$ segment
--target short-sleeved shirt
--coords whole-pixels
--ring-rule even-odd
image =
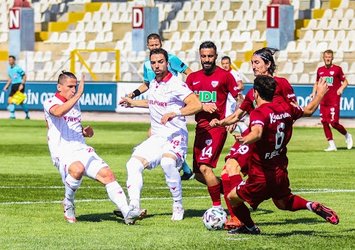
[[[280,103],[270,102],[272,103],[266,103],[257,108],[250,113],[250,126],[249,124],[250,131],[253,126],[260,125],[263,127],[263,132],[260,140],[256,142],[252,153],[250,166],[252,167],[250,174],[258,176],[264,181],[265,175],[264,171],[271,170],[278,168],[287,168],[288,163],[288,159],[286,155],[287,151],[287,145],[291,138],[293,127],[293,122],[303,116],[303,109],[300,107],[296,107],[284,102]]]
[[[154,79],[150,84],[150,87],[148,93],[148,104],[151,118],[151,122],[152,134],[155,134],[163,136],[170,136],[175,133],[187,134],[186,119],[184,116],[178,116],[168,121],[165,125],[161,124],[161,119],[163,115],[167,113],[176,111],[181,108],[185,106],[184,100],[188,96],[193,93],[184,82],[183,82],[178,78],[170,73],[162,79],[162,81],[158,82]]]
[[[51,108],[57,105],[61,105],[67,101],[67,100],[58,93],[56,93],[53,97],[49,98],[44,102],[44,106],[45,118],[47,122],[48,130],[47,136],[48,140],[48,143],[52,158],[55,157],[59,157],[69,150],[74,150],[79,149],[86,145],[84,137],[82,133],[81,114],[80,106],[78,101],[63,117],[57,117],[51,114],[50,111]]]
[[[228,96],[226,110],[226,117],[233,113],[237,108],[237,103],[235,98],[229,93]],[[238,71],[231,69],[229,72],[231,73],[236,81],[237,82],[242,81],[242,79],[240,73]]]
[[[274,95],[273,102],[277,103],[284,102],[290,103],[291,102],[297,103],[297,100],[292,87],[289,82],[285,78],[277,77],[275,75],[274,79],[276,82],[276,87]],[[253,92],[253,88],[247,92],[247,93],[244,100],[240,106],[240,109],[249,113],[255,108],[254,97]]]
[[[325,77],[326,78],[326,82],[328,86],[328,91],[323,98],[320,104],[323,105],[328,105],[330,106],[335,105],[339,105],[341,96],[337,94],[337,90],[341,87],[342,83],[346,78],[343,72],[341,67],[336,65],[332,65],[328,68],[325,66],[319,67],[317,70],[317,75],[316,77],[317,83],[321,77]]]
[[[177,77],[178,73],[182,73],[186,71],[187,67],[188,68],[186,64],[180,60],[177,56],[170,54],[168,54],[168,63],[169,61],[168,68],[169,72],[171,72],[175,77],[176,75]],[[149,58],[148,60],[146,60],[143,66],[143,73],[144,81],[149,87],[149,83],[154,79],[155,79],[155,73],[152,68],[151,65]]]
[[[211,114],[207,112],[203,111],[200,112],[195,115],[195,119],[197,123],[197,128],[211,129],[209,123],[212,119],[216,118],[220,120],[225,117],[226,108],[226,104],[228,93],[230,93],[233,97],[237,96],[239,92],[238,88],[237,83],[232,75],[227,71],[217,66],[215,70],[211,75],[206,75],[203,70],[200,70],[192,73],[187,77],[186,82],[190,89],[200,96],[198,97],[202,103],[215,103],[217,107],[217,111]]]
[[[23,77],[25,74],[24,70],[19,66],[15,64],[14,66],[8,66],[8,75],[11,80],[11,83],[14,84],[18,84],[22,82]]]

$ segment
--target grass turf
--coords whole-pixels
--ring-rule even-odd
[[[185,214],[185,219],[180,222],[171,222],[171,204],[170,193],[166,187],[163,174],[160,168],[144,172],[144,182],[142,207],[148,208],[149,217],[133,226],[125,226],[121,220],[112,215],[113,205],[108,201],[104,188],[99,184],[86,178],[76,195],[78,224],[71,225],[64,221],[60,202],[64,193],[59,174],[51,164],[46,141],[46,132],[45,123],[40,121],[0,120],[0,249],[228,249],[233,248],[256,249],[350,249],[355,246],[355,217],[353,213],[355,186],[355,157],[354,150],[346,151],[343,137],[335,132],[335,139],[340,149],[336,152],[324,153],[323,149],[327,146],[321,128],[295,128],[293,137],[289,145],[289,172],[292,190],[308,199],[322,202],[336,210],[340,217],[340,225],[333,226],[309,211],[290,212],[277,210],[270,201],[263,202],[257,211],[252,212],[252,216],[263,232],[260,236],[239,235],[230,236],[224,231],[207,231],[202,224],[201,217],[203,213],[211,204],[208,194],[204,186],[194,181],[183,182]],[[146,138],[149,124],[129,123],[98,123],[91,123],[95,130],[95,137],[87,141],[110,166],[114,171],[120,184],[124,187],[126,178],[125,163],[129,158],[133,147]],[[188,162],[191,163],[191,146],[193,142],[193,127],[189,126],[190,136]],[[227,154],[234,139],[228,138],[222,156]],[[221,157],[216,173],[219,174],[224,161]],[[354,128],[350,132],[355,133]]]

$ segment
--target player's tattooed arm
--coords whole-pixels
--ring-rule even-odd
[[[195,94],[191,94],[184,99],[185,106],[173,112],[169,112],[169,113],[163,115],[161,119],[161,123],[164,125],[170,120],[177,116],[186,116],[193,115],[201,111],[202,109],[202,104],[198,98]]]
[[[310,116],[314,113],[325,94],[327,93],[328,89],[325,78],[320,78],[316,87],[316,94],[308,105],[304,107],[304,112],[303,116]]]
[[[73,107],[79,100],[82,95],[84,91],[85,76],[83,74],[80,81],[80,82],[77,88],[77,90],[73,97],[62,104],[60,105],[55,105],[49,110],[51,114],[57,117],[61,117],[65,115],[68,111],[72,109]]]
[[[263,126],[257,124],[251,127],[251,132],[245,136],[244,137],[240,135],[235,135],[235,139],[240,143],[245,144],[250,144],[255,142],[261,139],[263,131]]]
[[[135,100],[131,98],[127,97],[122,97],[120,103],[122,106],[129,107],[139,107],[148,108],[148,100]]]

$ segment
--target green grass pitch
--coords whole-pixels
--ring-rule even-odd
[[[207,231],[202,224],[201,215],[211,204],[206,188],[195,180],[183,182],[184,207],[186,211],[184,220],[180,222],[171,222],[171,201],[161,168],[145,172],[142,207],[148,209],[149,217],[133,226],[127,226],[112,214],[114,206],[107,198],[104,188],[93,180],[85,178],[76,196],[76,208],[78,223],[70,225],[64,221],[60,202],[63,196],[63,189],[59,174],[51,163],[46,142],[46,127],[44,121],[0,120],[0,249],[348,249],[355,248],[355,150],[346,150],[343,137],[335,132],[335,139],[339,148],[337,152],[326,153],[322,151],[327,145],[321,128],[295,128],[292,140],[289,145],[289,174],[293,191],[311,200],[317,200],[331,207],[338,212],[340,219],[339,225],[333,226],[309,211],[290,212],[278,210],[270,201],[263,202],[257,211],[252,212],[252,216],[263,233],[257,236],[241,235],[229,236],[226,231]],[[124,187],[126,176],[125,163],[129,158],[133,147],[146,138],[149,125],[140,123],[112,123],[92,122],[96,135],[87,141],[110,166],[114,171],[120,184]],[[216,174],[220,173],[224,158],[233,142],[233,138],[228,138]],[[188,162],[191,164],[193,136],[193,127],[189,126],[190,134]],[[350,130],[355,135],[355,128]]]

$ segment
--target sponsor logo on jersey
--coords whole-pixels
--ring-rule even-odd
[[[206,145],[210,146],[212,143],[212,139],[208,139],[205,141]]]
[[[192,85],[196,85],[200,83],[200,81],[196,81],[198,82],[193,82]]]
[[[334,75],[335,72],[334,71],[330,71],[330,75]]]
[[[216,102],[217,100],[217,92],[215,91],[196,91],[195,93],[199,95],[199,98],[201,102]]]
[[[218,86],[219,82],[220,81],[211,81],[211,84],[214,88]]]
[[[149,100],[149,105],[155,105],[163,107],[167,107],[167,102],[161,102],[157,100]]]
[[[271,124],[276,122],[277,120],[281,120],[292,116],[289,113],[285,112],[281,114],[277,114],[271,113],[270,116],[270,122]]]
[[[328,86],[333,86],[333,80],[334,80],[333,76],[329,77],[325,77],[326,82]]]

